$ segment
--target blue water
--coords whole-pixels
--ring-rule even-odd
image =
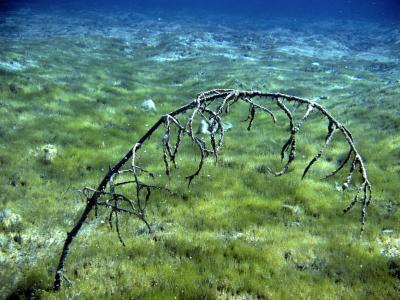
[[[88,0],[84,1],[80,0],[62,1],[40,0],[0,0],[0,10],[5,11],[16,10],[22,8],[31,8],[39,10],[69,9],[90,11],[92,10],[97,11],[101,10],[118,12],[120,11],[153,12],[174,15],[177,13],[183,13],[193,15],[215,14],[253,16],[268,18],[276,18],[278,17],[315,20],[327,19],[365,20],[382,21],[396,21],[400,20],[400,0],[394,0],[280,0],[243,0],[239,1],[225,0],[192,1],[188,0],[138,0],[134,1],[124,0]]]

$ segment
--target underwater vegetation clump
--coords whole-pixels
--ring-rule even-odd
[[[125,244],[120,232],[119,215],[124,214],[132,215],[144,222],[151,234],[151,226],[146,220],[146,210],[152,190],[165,190],[172,193],[169,189],[142,180],[140,175],[144,174],[153,178],[154,174],[136,160],[138,152],[157,130],[164,125],[166,131],[162,137],[162,148],[165,173],[169,178],[171,174],[171,163],[177,168],[177,157],[183,138],[188,137],[201,157],[195,172],[186,177],[189,186],[194,178],[200,174],[205,160],[208,156],[214,156],[216,162],[223,143],[226,125],[223,121],[235,104],[240,101],[248,104],[247,131],[251,130],[257,112],[262,112],[268,114],[276,124],[277,119],[269,105],[257,103],[254,99],[271,100],[285,114],[289,121],[290,136],[283,145],[280,152],[282,162],[287,154],[287,161],[281,171],[274,172],[269,169],[269,173],[280,176],[287,172],[291,163],[296,159],[297,141],[297,136],[302,125],[310,116],[315,111],[328,120],[327,133],[322,147],[306,166],[302,175],[303,179],[312,166],[321,156],[326,147],[328,147],[336,131],[340,132],[350,149],[346,157],[341,163],[328,177],[335,175],[349,162],[351,166],[348,176],[342,185],[343,191],[348,188],[353,178],[354,173],[358,171],[361,182],[352,201],[344,210],[346,214],[357,202],[361,202],[361,235],[364,229],[366,210],[371,200],[372,191],[363,159],[354,144],[352,135],[348,129],[338,121],[324,108],[319,104],[311,100],[279,93],[271,93],[256,91],[246,91],[230,89],[215,89],[201,93],[191,102],[163,116],[144,134],[115,166],[111,167],[96,189],[86,187],[82,191],[86,199],[86,206],[81,216],[71,231],[67,235],[55,276],[54,289],[59,291],[62,283],[65,262],[73,240],[93,209],[97,218],[99,206],[103,206],[110,210],[108,221],[111,229],[114,223],[121,245]],[[210,139],[205,139],[192,128],[199,118],[201,126],[205,123]],[[306,110],[300,119],[295,123],[294,110],[300,110],[302,106],[306,106]],[[284,102],[297,104],[292,110]],[[130,159],[129,168],[122,169]],[[134,188],[125,189],[130,186]],[[176,140],[171,144],[172,139]],[[117,179],[122,176],[122,180]]]

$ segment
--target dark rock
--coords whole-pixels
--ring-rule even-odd
[[[388,262],[388,266],[390,275],[398,279],[400,279],[400,261],[397,259],[390,259]]]
[[[22,244],[22,238],[20,234],[18,234],[13,237],[15,238],[13,238],[16,243],[21,244]]]
[[[19,179],[18,175],[14,173],[11,177],[10,180],[10,185],[15,187],[16,185],[17,187],[17,184],[19,180]]]
[[[17,94],[19,90],[18,86],[14,83],[11,83],[9,86],[10,91],[15,94]]]

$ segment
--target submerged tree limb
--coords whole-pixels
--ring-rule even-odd
[[[258,91],[246,91],[230,89],[214,89],[200,94],[191,102],[163,116],[144,134],[115,166],[111,167],[96,189],[86,188],[82,191],[87,200],[85,209],[73,228],[67,235],[61,254],[54,281],[54,291],[61,288],[66,258],[73,240],[79,232],[89,215],[94,209],[96,218],[98,207],[102,206],[110,210],[108,222],[110,227],[114,226],[121,244],[125,245],[120,233],[119,214],[126,213],[135,216],[145,223],[150,232],[151,228],[145,217],[146,208],[151,195],[151,191],[157,189],[173,193],[165,188],[148,184],[139,180],[139,175],[145,173],[153,177],[152,173],[137,165],[136,160],[136,154],[157,130],[164,127],[165,132],[161,142],[166,175],[171,176],[170,163],[176,168],[176,158],[183,138],[187,137],[197,148],[200,159],[197,169],[191,174],[186,177],[189,184],[201,173],[206,156],[213,155],[217,161],[218,153],[222,146],[225,132],[222,120],[225,115],[229,113],[232,106],[241,101],[250,107],[247,119],[248,125],[247,129],[251,130],[257,112],[264,113],[270,116],[275,123],[276,117],[268,105],[273,103],[287,116],[290,126],[290,136],[281,149],[281,159],[284,160],[287,154],[287,160],[282,170],[278,172],[270,172],[277,176],[284,175],[296,157],[296,138],[302,125],[312,113],[316,112],[323,116],[328,122],[328,128],[324,144],[307,165],[303,173],[303,179],[312,166],[316,163],[330,143],[335,133],[339,133],[348,145],[349,151],[344,161],[327,177],[335,175],[346,165],[350,162],[350,170],[342,186],[343,190],[347,189],[352,181],[355,173],[359,173],[360,183],[353,199],[343,212],[349,211],[359,201],[361,205],[361,234],[364,229],[367,208],[371,200],[372,191],[364,161],[355,145],[350,131],[319,104],[307,99],[279,93],[269,93]],[[207,137],[197,135],[193,130],[193,123],[196,118],[203,120],[208,124],[210,133]],[[299,106],[306,106],[306,113],[295,123],[294,112],[288,108],[287,103],[295,103]],[[124,187],[131,187],[134,191],[129,197],[116,190]],[[130,175],[133,179],[117,182],[119,175]],[[256,97],[266,102],[261,105],[253,101]],[[129,165],[129,169],[122,169],[125,165]],[[182,118],[189,112],[189,118]],[[175,143],[171,143],[172,138],[176,139]],[[212,104],[216,104],[216,108],[212,108]]]

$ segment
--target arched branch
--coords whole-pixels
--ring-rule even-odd
[[[83,193],[87,199],[86,205],[78,221],[66,237],[55,276],[54,289],[59,291],[62,283],[65,261],[73,240],[80,230],[92,211],[97,212],[99,205],[110,210],[109,221],[111,228],[115,217],[114,225],[120,242],[125,245],[120,233],[120,224],[118,216],[122,213],[135,216],[145,223],[150,233],[151,227],[145,218],[145,211],[154,189],[164,190],[172,194],[168,189],[140,181],[139,177],[144,174],[154,177],[152,173],[139,166],[136,162],[137,153],[157,130],[164,125],[165,130],[162,140],[163,157],[166,174],[171,177],[170,161],[176,167],[176,160],[182,140],[186,138],[196,145],[200,158],[199,164],[192,174],[186,177],[189,184],[199,175],[204,165],[205,158],[210,154],[214,155],[217,160],[224,138],[223,118],[236,103],[243,102],[249,106],[247,130],[250,130],[258,112],[264,113],[270,116],[275,124],[277,120],[273,112],[267,108],[269,103],[276,104],[281,111],[287,116],[289,122],[290,136],[281,149],[281,160],[288,152],[288,159],[281,171],[274,173],[279,176],[284,174],[296,157],[296,137],[302,125],[312,112],[318,113],[328,120],[328,130],[322,147],[305,167],[302,178],[306,176],[308,172],[322,155],[324,150],[329,146],[334,134],[340,134],[348,145],[349,149],[347,156],[336,169],[326,177],[335,176],[341,169],[350,164],[349,172],[342,186],[345,191],[353,181],[354,174],[358,173],[361,180],[356,193],[352,200],[344,210],[346,212],[353,208],[360,201],[361,209],[361,234],[364,229],[367,207],[371,201],[372,191],[364,161],[355,145],[350,131],[319,104],[307,99],[280,93],[270,93],[258,91],[247,91],[228,89],[215,89],[201,93],[191,102],[163,116],[143,135],[117,164],[109,170],[96,189],[84,188]],[[210,134],[203,136],[194,135],[193,123],[196,118],[205,120],[210,127]],[[299,121],[295,122],[293,112],[284,104],[287,102],[306,107],[306,111]],[[118,181],[118,177],[123,174],[133,176],[128,180]],[[134,191],[127,196],[126,191],[131,185]],[[180,116],[186,119],[188,113],[190,118],[183,122],[179,120]],[[122,169],[130,160],[132,160],[128,169]],[[176,139],[175,145],[171,145],[171,137]],[[254,97],[264,102],[260,104],[255,102]],[[173,125],[178,130],[170,130]],[[206,148],[208,144],[212,145],[210,149]],[[109,191],[105,191],[108,185]]]

